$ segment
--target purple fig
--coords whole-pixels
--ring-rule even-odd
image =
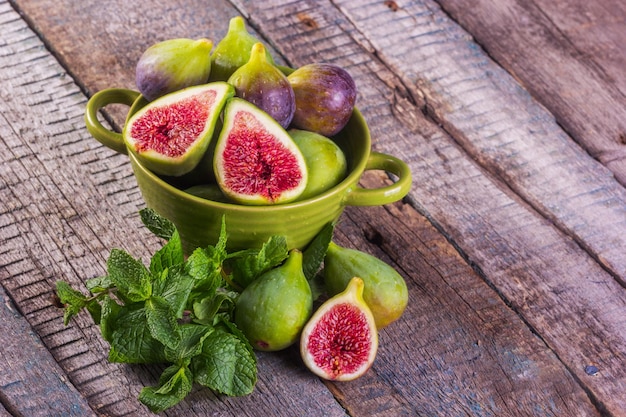
[[[288,75],[288,79],[295,93],[296,109],[292,122],[292,126],[299,129],[312,131],[325,136],[332,136],[336,134],[346,125],[352,114],[356,99],[357,92],[355,82],[346,70],[336,65],[324,63],[316,63],[303,66]]]
[[[192,86],[207,83],[211,69],[210,58],[210,53],[213,43],[207,39],[201,39],[197,40],[181,38],[167,40],[154,44],[143,53],[136,66],[136,86],[141,93],[149,102],[168,93]]]
[[[256,43],[252,48],[249,61],[234,72],[227,82],[234,86],[237,96],[251,102],[274,118],[283,128],[287,128],[291,122],[295,111],[295,97],[294,92],[286,76],[266,58],[266,50],[262,43]]]

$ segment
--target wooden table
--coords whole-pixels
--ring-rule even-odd
[[[368,374],[350,383],[324,383],[306,370],[295,347],[279,353],[259,354],[259,383],[251,396],[229,399],[198,388],[181,404],[163,414],[177,416],[626,416],[626,70],[626,6],[622,0],[376,1],[337,0],[245,1],[0,0],[0,202],[0,416],[143,416],[151,413],[136,400],[142,386],[155,384],[160,368],[107,363],[107,346],[88,315],[82,314],[64,327],[61,310],[52,303],[55,281],[62,279],[77,285],[104,273],[109,251],[116,246],[146,260],[159,243],[141,224],[137,211],[144,206],[127,158],[102,146],[87,133],[83,120],[84,107],[91,94],[109,87],[134,88],[134,65],[143,50],[157,41],[177,37],[221,39],[232,16],[244,15],[250,28],[270,45],[279,62],[294,66],[325,61],[343,65],[354,77],[359,89],[358,106],[371,127],[374,149],[397,156],[410,165],[415,183],[404,201],[380,207],[347,207],[336,232],[335,241],[372,253],[396,267],[409,283],[410,303],[402,319],[381,331],[379,356]],[[113,106],[107,112],[110,123],[119,130],[127,109]],[[363,186],[376,187],[390,179],[378,172],[364,176]]]

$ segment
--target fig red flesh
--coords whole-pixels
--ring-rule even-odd
[[[337,376],[343,373],[354,373],[367,359],[371,346],[371,338],[363,337],[369,330],[367,320],[364,313],[358,308],[345,302],[336,306],[316,324],[310,336],[309,341],[309,349],[318,352],[314,358],[316,365],[330,375]],[[342,332],[330,333],[328,329],[342,329]]]
[[[165,156],[176,157],[183,155],[191,144],[195,141],[205,128],[205,123],[210,111],[213,107],[217,93],[212,90],[208,90],[166,107],[157,107],[148,109],[145,113],[146,117],[139,120],[133,124],[130,133],[134,138],[141,138],[135,144],[135,149],[139,152],[153,150]]]
[[[277,195],[296,186],[302,178],[298,162],[292,152],[276,141],[274,137],[249,113],[239,112],[235,117],[235,124],[229,138],[230,146],[222,153],[227,168],[238,173],[237,177],[233,176],[227,177],[226,182],[227,186],[237,192],[249,194],[259,194],[271,201],[275,200]]]
[[[274,204],[292,201],[301,195],[305,188],[308,177],[307,167],[302,153],[285,130],[270,116],[251,103],[239,98],[232,98],[226,106],[223,127],[217,142],[214,160],[215,175],[218,184],[224,193],[235,201],[245,204]]]
[[[378,343],[378,335],[373,315],[362,297],[364,284],[362,279],[354,276],[344,291],[327,300],[322,304],[303,328],[300,344],[301,356],[305,364],[312,372],[327,380],[348,381],[360,377],[369,369],[373,362],[377,353]]]

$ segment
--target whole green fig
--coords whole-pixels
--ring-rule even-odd
[[[295,111],[295,97],[294,92],[286,76],[275,66],[267,60],[266,50],[262,43],[258,42],[253,45],[249,60],[231,75],[227,82],[235,88],[237,96],[251,102],[274,118],[283,128],[287,128],[291,122]]]
[[[304,156],[308,171],[308,179],[306,187],[299,200],[313,197],[335,186],[345,178],[347,171],[347,163],[345,155],[339,146],[331,139],[313,132],[295,129],[288,130],[288,132]]]
[[[335,295],[344,290],[353,277],[360,277],[364,282],[365,286],[363,294],[363,298],[371,310],[374,316],[377,328],[381,329],[399,318],[402,314],[408,302],[408,291],[405,280],[396,270],[383,261],[371,255],[361,251],[342,247],[332,242],[330,242],[324,262],[324,278],[326,288],[330,295]]]
[[[274,351],[283,349],[291,345],[298,340],[301,331],[311,315],[313,299],[311,290],[302,269],[302,252],[294,248],[287,259],[282,265],[263,274],[244,289],[237,300],[235,310],[235,322],[255,349],[266,351]]]
[[[211,56],[211,66],[210,81],[227,81],[234,71],[243,65],[249,60],[252,46],[260,41],[246,30],[244,19],[240,16],[236,16],[230,20],[228,30],[225,36],[217,44]],[[267,62],[274,63],[273,59],[267,51]]]
[[[138,89],[145,98],[150,101],[171,92],[187,87],[207,83],[211,69],[210,52],[213,45],[212,41],[203,38],[198,40],[181,38],[167,40],[154,44],[143,53],[136,66],[136,84]]]

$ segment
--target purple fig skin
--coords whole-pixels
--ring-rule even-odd
[[[352,114],[356,100],[357,92],[356,85],[353,79],[347,71],[337,65],[325,63],[316,63],[302,66],[287,76],[295,94],[296,110],[292,122],[292,127],[315,132],[327,137],[335,135],[346,125]]]
[[[249,61],[234,72],[229,79],[228,82],[235,87],[236,95],[254,104],[272,117],[285,129],[290,125],[296,109],[295,94],[287,77],[276,67],[266,59],[266,50],[262,43],[256,43],[252,48]]]

